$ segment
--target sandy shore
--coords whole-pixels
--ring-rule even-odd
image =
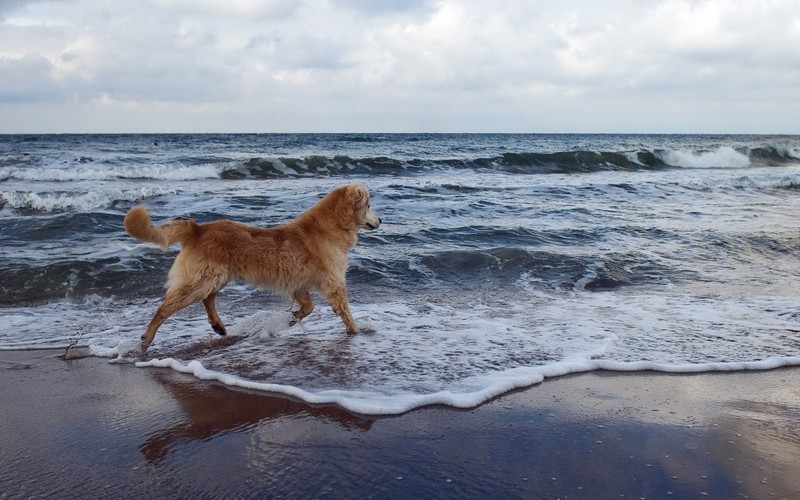
[[[61,498],[217,498],[222,497],[251,498],[618,498],[800,498],[800,369],[692,375],[598,372],[555,379],[504,396],[472,410],[426,408],[396,417],[375,418],[354,415],[335,407],[314,407],[292,400],[227,388],[166,370],[111,364],[95,357],[62,362],[55,351],[0,352],[0,419],[0,499],[51,496]]]

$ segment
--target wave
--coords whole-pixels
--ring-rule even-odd
[[[10,219],[0,220],[0,237],[4,242],[6,248],[15,247],[33,249],[40,243],[62,240],[65,244],[85,241],[89,237],[93,238],[102,235],[101,237],[120,231],[122,224],[122,214],[107,212],[80,213],[72,212],[66,212],[53,215],[40,217],[22,217]]]
[[[120,204],[127,205],[162,196],[179,194],[181,185],[163,184],[157,185],[122,188],[99,185],[92,189],[84,187],[80,190],[70,191],[62,190],[46,191],[18,190],[0,191],[0,209],[11,209],[23,213],[91,212],[96,210],[116,207]],[[687,181],[669,183],[693,190],[710,191],[722,189],[745,190],[793,190],[800,189],[800,174],[776,171],[768,174],[746,175],[728,179],[714,180],[694,179]],[[419,192],[437,193],[441,190],[473,193],[492,191],[484,186],[473,187],[456,184],[443,184],[438,187],[406,188]],[[529,230],[521,228],[515,231],[501,233],[512,241],[544,238],[544,242],[551,236],[534,234]],[[315,176],[320,174],[303,174],[284,172],[279,174],[275,172],[269,173],[261,169],[247,174],[263,178],[297,175]],[[432,230],[428,236],[452,239],[453,234],[448,231],[435,235],[436,230]],[[610,186],[635,191],[637,187],[623,183]],[[235,175],[224,174],[223,177],[234,178],[243,177],[238,167]],[[477,231],[478,237],[492,239],[493,235]],[[490,202],[480,201],[475,203],[485,206]],[[398,175],[396,170],[390,175]],[[550,188],[555,193],[556,188]],[[255,198],[259,203],[261,198]]]
[[[582,173],[610,170],[639,170],[671,167],[666,163],[659,160],[655,155],[647,153],[632,155],[617,153],[567,152],[563,153],[508,153],[498,157],[467,159],[416,159],[408,160],[385,157],[352,158],[345,156],[324,157],[320,155],[301,158],[252,158],[238,166],[221,171],[222,179],[294,177],[304,177],[320,175],[362,175],[379,176],[383,175],[398,176],[440,170],[456,170],[491,171],[514,174]]]
[[[684,258],[699,263],[717,259],[720,251],[726,252],[732,262],[748,265],[754,259],[777,260],[796,254],[797,238],[733,234],[709,231],[700,234],[668,231],[652,228],[617,228],[614,232],[616,250],[599,250],[596,245],[608,246],[602,230],[583,230],[537,231],[521,228],[504,229],[478,226],[451,230],[426,229],[414,234],[381,237],[365,236],[364,245],[352,257],[347,281],[356,290],[372,287],[396,286],[403,289],[422,284],[428,287],[467,290],[520,288],[546,290],[606,291],[637,286],[673,284],[704,280],[703,272],[696,266],[685,266]],[[0,304],[13,305],[98,294],[109,296],[161,296],[166,275],[174,257],[124,239],[117,241],[112,235],[106,245],[101,247],[81,239],[80,225],[99,224],[105,234],[122,231],[118,215],[88,218],[60,217],[49,226],[17,239],[10,237],[7,255],[0,269],[4,279],[0,287]],[[17,224],[0,227],[0,237],[25,231]],[[670,254],[674,244],[681,244],[682,251],[680,260]],[[661,242],[656,248],[646,242]]]
[[[232,158],[194,159],[198,163],[125,165],[92,164],[92,159],[87,159],[89,165],[73,166],[0,166],[0,182],[12,180],[54,182],[152,179],[162,181],[183,181],[220,178],[229,180],[250,178],[263,179],[292,177],[358,175],[381,176],[400,176],[437,170],[458,170],[489,171],[513,174],[575,174],[608,171],[638,171],[672,169],[699,169],[722,168],[737,169],[755,166],[769,166],[776,167],[800,164],[800,151],[787,146],[776,145],[750,148],[735,148],[728,146],[699,150],[646,149],[635,151],[508,152],[497,156],[468,158],[400,158],[381,156],[356,158],[344,155],[288,157],[254,157],[244,160]]]
[[[409,160],[386,157],[353,158],[346,156],[312,156],[300,158],[252,158],[238,165],[232,165],[221,171],[221,178],[266,178],[290,176],[335,175],[353,174],[366,175],[403,175],[439,169],[453,170],[464,169],[480,171],[494,171],[512,174],[585,173],[605,171],[636,171],[679,168],[690,169],[729,168],[746,168],[752,166],[779,166],[800,164],[800,152],[788,147],[772,146],[741,150],[726,146],[710,150],[693,151],[671,150],[647,150],[628,152],[605,152],[577,151],[546,153],[531,152],[507,153],[495,157],[466,159],[413,159]]]
[[[800,163],[800,151],[784,146],[768,146],[742,150],[728,146],[724,146],[711,150],[689,151],[673,150],[657,152],[659,158],[667,165],[691,169],[716,168],[745,168],[753,166],[778,166],[796,164]]]
[[[47,303],[62,300],[78,300],[93,295],[124,297],[133,297],[160,296],[163,292],[163,286],[171,260],[163,258],[158,255],[134,261],[117,258],[103,258],[94,260],[80,261],[67,259],[38,266],[35,262],[11,263],[2,266],[3,281],[0,285],[0,305],[14,306]]]
[[[723,187],[728,187],[745,190],[753,189],[768,190],[793,190],[800,189],[800,174],[793,174],[789,175],[761,176],[744,176],[725,182],[719,182],[714,185],[706,183],[708,189]]]
[[[152,197],[171,194],[175,194],[179,191],[173,187],[156,186],[127,189],[110,188],[76,192],[57,192],[7,191],[0,192],[0,209],[9,208],[26,211],[47,212],[73,210],[82,212],[114,205],[119,202],[135,202]]]
[[[0,167],[0,182],[12,179],[16,180],[46,182],[99,181],[105,181],[121,179],[135,180],[140,179],[146,179],[170,181],[178,181],[195,180],[209,178],[219,178],[221,172],[229,167],[225,164],[173,165],[152,164],[152,165],[118,166],[100,165],[89,167],[20,167],[16,166]]]
[[[526,288],[601,291],[636,285],[674,283],[696,278],[692,271],[648,258],[638,253],[613,253],[605,256],[588,249],[584,254],[572,247],[540,249],[511,246],[499,246],[481,249],[454,248],[421,254],[411,253],[386,259],[359,256],[353,260],[347,276],[355,283],[370,285],[395,283],[401,286],[423,283],[427,286],[465,289],[507,288],[510,283]]]
[[[620,253],[604,256],[593,253],[578,255],[556,249],[548,251],[505,246],[483,249],[461,249],[443,250],[425,254],[409,254],[404,258],[383,258],[354,255],[348,274],[348,280],[354,290],[372,286],[385,286],[392,283],[402,287],[422,283],[436,287],[458,287],[462,289],[503,288],[512,282],[525,287],[533,286],[545,289],[573,289],[599,291],[632,285],[680,281],[685,272],[644,259],[641,255]],[[135,250],[133,255],[124,248],[110,245],[109,249],[91,253],[84,247],[52,261],[22,257],[8,260],[0,268],[4,278],[0,288],[0,305],[34,304],[67,298],[76,299],[93,294],[108,296],[161,296],[168,269],[174,258],[146,248]]]
[[[456,287],[460,289],[507,288],[511,282],[526,288],[601,291],[648,285],[663,285],[702,281],[709,279],[701,266],[687,266],[684,259],[699,263],[717,260],[722,250],[732,262],[744,265],[752,264],[754,257],[767,261],[783,259],[796,253],[797,238],[788,235],[777,238],[762,234],[750,235],[712,231],[697,233],[690,231],[668,231],[657,228],[619,227],[610,232],[608,228],[540,231],[523,228],[496,228],[477,226],[473,228],[427,229],[411,234],[375,239],[368,252],[354,257],[348,276],[356,282],[371,285],[394,283],[400,286],[423,283],[427,286]],[[672,253],[676,245],[681,248],[680,259]]]

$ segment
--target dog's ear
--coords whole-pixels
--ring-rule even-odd
[[[366,190],[362,185],[355,184],[350,187],[350,196],[353,201],[353,206],[355,210],[361,209],[367,205],[369,198],[368,192]]]

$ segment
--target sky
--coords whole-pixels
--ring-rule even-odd
[[[800,9],[794,0],[139,0],[0,0],[0,133],[339,132],[714,133],[800,134]]]

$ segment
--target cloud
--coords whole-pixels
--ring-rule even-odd
[[[244,18],[283,17],[294,11],[299,2],[291,0],[164,0],[149,0],[158,9],[164,9],[171,10],[182,15],[220,15]]]
[[[0,53],[4,70],[0,79],[0,111],[5,116],[21,103],[58,102],[90,107],[104,103],[97,111],[128,113],[137,108],[155,113],[151,127],[168,122],[172,128],[195,126],[206,111],[209,124],[246,130],[373,129],[536,130],[615,131],[709,129],[734,124],[744,130],[756,123],[773,131],[798,131],[796,89],[800,76],[800,16],[793,1],[739,2],[728,0],[661,0],[654,2],[567,0],[560,2],[509,0],[489,3],[479,0],[393,0],[381,3],[362,0],[151,0],[129,3],[94,0],[59,2],[13,0],[0,7]],[[8,130],[13,120],[2,118],[0,130]],[[157,110],[171,110],[160,120]]]
[[[39,55],[31,54],[18,59],[0,58],[0,83],[0,101],[9,102],[31,102],[57,100],[61,90],[58,83],[54,77],[54,68],[47,59]]]
[[[401,12],[406,13],[411,13],[421,10],[426,10],[431,2],[427,0],[384,0],[380,1],[368,0],[332,0],[332,3],[335,7],[349,9],[367,14],[367,15],[372,16]]]
[[[31,3],[36,0],[5,0],[0,3],[0,22],[5,21],[6,19],[6,13],[15,11],[19,9],[26,4]]]

